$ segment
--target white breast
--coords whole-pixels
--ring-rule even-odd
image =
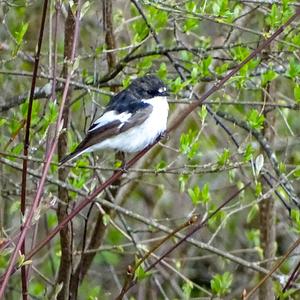
[[[108,139],[87,149],[88,150],[84,152],[88,152],[101,149],[112,149],[120,151],[129,152],[137,152],[143,149],[154,142],[158,136],[166,130],[168,112],[169,106],[166,97],[156,97],[149,100],[143,100],[143,102],[152,105],[153,109],[151,113],[147,119],[143,123],[136,127],[131,128],[131,129],[116,136]]]

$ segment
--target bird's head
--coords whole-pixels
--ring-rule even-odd
[[[136,91],[141,98],[147,99],[162,96],[160,97],[165,97],[169,95],[168,90],[165,84],[157,77],[153,75],[146,75],[146,76],[133,80],[129,88]]]

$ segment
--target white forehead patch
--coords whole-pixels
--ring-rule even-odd
[[[168,89],[166,87],[162,87],[157,90],[161,93],[166,91]]]

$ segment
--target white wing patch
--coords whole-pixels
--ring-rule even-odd
[[[105,113],[101,116],[101,117],[94,121],[92,125],[91,126],[92,128],[87,131],[90,132],[91,132],[114,121],[118,120],[119,121],[122,123],[119,127],[123,125],[123,123],[127,121],[132,115],[131,113],[124,112],[120,114],[115,111],[109,111]]]

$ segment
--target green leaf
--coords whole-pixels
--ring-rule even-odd
[[[281,24],[281,11],[276,4],[273,4],[269,16],[267,16],[266,20],[267,24],[271,26],[271,28],[274,28]]]
[[[253,109],[251,109],[247,116],[247,121],[248,123],[251,128],[257,130],[261,130],[263,128],[264,122],[265,119],[263,115],[258,112],[257,110]]]
[[[189,188],[188,191],[189,197],[190,197],[192,202],[194,206],[198,205],[200,202],[200,190],[199,186],[195,186],[193,189]]]
[[[80,16],[80,21],[86,13],[87,13],[91,6],[91,2],[89,1],[87,1],[83,3],[81,7]]]
[[[232,53],[234,60],[236,60],[240,62],[244,60],[250,53],[250,50],[248,48],[240,46],[236,47],[235,47],[231,49],[231,53]]]
[[[223,17],[227,12],[229,8],[228,4],[228,0],[216,0],[211,2],[213,3],[212,7],[213,15]]]
[[[165,79],[167,75],[167,67],[165,63],[161,63],[160,66],[159,71],[158,69],[157,74],[161,79]]]
[[[49,109],[46,114],[45,119],[48,124],[48,125],[54,123],[56,121],[58,114],[58,108],[57,104],[53,101],[50,101],[49,104]]]
[[[279,169],[280,173],[286,173],[286,167],[285,163],[281,161],[280,163],[279,161]]]
[[[262,186],[261,182],[258,181],[255,186],[255,193],[256,197],[258,197],[262,195]]]
[[[187,281],[183,284],[182,289],[184,295],[184,299],[190,299],[191,294],[193,287],[193,283],[191,281]]]
[[[142,266],[143,265],[139,265],[135,272],[135,274],[136,278],[140,281],[150,276],[151,276],[152,272],[148,271],[147,273]]]
[[[20,105],[20,110],[23,117],[24,119],[27,115],[28,107],[28,97],[25,102]]]
[[[150,24],[154,27],[156,32],[160,32],[167,24],[168,20],[168,14],[166,11],[157,9],[157,8],[151,6],[149,7],[148,8]]]
[[[247,216],[247,222],[248,224],[252,222],[256,217],[258,213],[259,209],[259,208],[258,204],[254,204],[251,208]]]
[[[132,30],[134,33],[133,43],[140,42],[149,34],[149,30],[146,24],[143,19],[137,19],[137,20],[131,23],[131,26]]]
[[[137,65],[142,69],[143,69],[147,70],[151,68],[153,60],[153,57],[147,57],[145,58],[140,60],[140,63]]]
[[[126,77],[123,79],[122,84],[124,88],[128,87],[131,82],[131,78],[129,77],[130,76]]]
[[[209,187],[207,183],[202,187],[204,188],[200,189],[198,185],[194,186],[194,188],[193,189],[189,188],[188,191],[189,196],[194,206],[196,206],[201,203],[204,204],[206,204],[210,199]]]
[[[195,13],[197,8],[197,5],[195,1],[189,1],[185,3],[185,8],[188,12]]]
[[[163,160],[160,161],[160,162],[156,164],[155,169],[156,172],[159,172],[164,171],[167,166],[167,163]]]
[[[297,35],[294,35],[292,39],[292,43],[298,46],[300,46],[300,34],[295,34]]]
[[[233,279],[233,275],[231,273],[227,272],[223,273],[225,274],[216,274],[211,281],[211,288],[214,293],[219,296],[223,296],[227,294],[230,290],[230,288],[232,284]]]
[[[109,224],[110,220],[111,219],[109,214],[103,214],[102,219],[103,224],[106,226]]]
[[[23,143],[20,143],[18,144],[14,147],[11,149],[11,152],[16,155],[20,155],[23,149]]]
[[[207,203],[210,199],[209,187],[207,183],[205,183],[202,189],[201,197],[201,201],[205,203]]]
[[[47,213],[47,223],[50,229],[54,228],[57,222],[57,218],[56,214],[52,213]]]
[[[293,57],[289,60],[289,64],[288,69],[286,73],[287,76],[293,79],[297,76],[299,76],[300,74],[300,65],[297,60]]]
[[[299,209],[292,209],[291,212],[291,218],[293,222],[293,226],[292,230],[298,234],[300,234],[300,213]]]
[[[28,27],[28,23],[22,23],[13,34],[16,42],[16,44],[12,51],[12,55],[13,57],[16,56],[19,50],[20,49],[23,42],[24,35],[26,34]]]
[[[190,176],[186,174],[181,174],[178,179],[180,187],[180,191],[181,193],[185,191],[187,181],[189,180]]]
[[[198,68],[197,67],[193,67],[190,75],[191,75],[192,80],[193,78],[193,82],[196,81],[199,75]]]
[[[123,238],[123,233],[122,233],[116,229],[115,228],[111,228],[108,233],[107,238],[110,243],[114,245],[119,244],[122,242],[124,237]]]
[[[210,218],[208,222],[209,227],[210,227],[214,230],[223,222],[227,214],[225,213],[227,212],[220,210],[222,211],[219,211]],[[210,214],[215,212],[217,208],[217,205],[213,204],[215,203],[210,202],[209,212]]]
[[[300,103],[300,85],[296,84],[298,85],[295,85],[294,89],[294,93],[295,101],[298,103]]]
[[[206,105],[202,105],[200,110],[198,110],[198,114],[201,120],[202,124],[204,123],[207,116],[207,112]]]
[[[29,287],[29,294],[35,296],[35,298],[39,298],[40,299],[44,298],[43,295],[45,295],[45,286],[40,282],[35,281],[31,281]]]
[[[252,144],[247,144],[246,148],[245,149],[243,157],[243,161],[246,162],[250,161],[253,157],[254,150],[252,146]]]
[[[184,86],[180,77],[178,77],[172,82],[171,87],[171,89],[174,94],[177,94]]]
[[[293,176],[297,178],[299,178],[300,176],[300,168],[298,168],[293,171]]]
[[[185,20],[183,27],[183,32],[188,33],[194,29],[196,29],[199,25],[199,20],[197,19],[189,18]]]
[[[196,155],[200,155],[199,148],[200,144],[198,140],[197,139],[197,132],[198,131],[189,129],[190,130],[186,133],[182,133],[180,137],[180,141],[179,150],[180,152],[188,157],[188,159],[192,159],[195,158]]]
[[[32,104],[32,110],[31,121],[32,125],[33,125],[37,124],[40,120],[41,104],[42,103],[38,100],[34,100]]]
[[[229,65],[228,63],[225,63],[221,64],[222,65],[216,67],[215,70],[215,71],[218,75],[222,75],[228,70],[229,66]]]
[[[0,127],[7,123],[7,120],[3,118],[0,118]]]
[[[271,70],[268,70],[267,72],[261,75],[261,83],[263,87],[267,85],[267,83],[268,83],[275,79],[278,75],[275,71]]]
[[[114,167],[117,168],[117,169],[122,167],[123,162],[120,160],[115,160],[114,163]]]
[[[219,166],[225,166],[229,161],[230,155],[230,151],[228,149],[224,149],[223,153],[222,154],[218,156],[218,160],[217,162]]]
[[[246,236],[248,240],[251,244],[251,246],[258,247],[260,247],[260,231],[257,229],[250,229],[252,230],[247,230],[246,232]]]
[[[212,62],[212,58],[213,57],[209,56],[208,57],[202,60],[199,67],[199,70],[202,76],[205,77],[209,76],[211,73],[209,69],[210,66]]]

